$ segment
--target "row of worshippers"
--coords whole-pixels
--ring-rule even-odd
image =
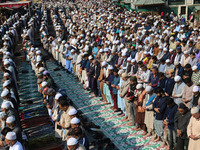
[[[119,16],[114,11],[116,7],[113,5],[109,6],[105,4],[99,11],[98,7],[93,7],[86,12],[85,9],[80,7],[84,4],[79,2],[75,5],[71,4],[67,6],[75,9],[63,10],[61,6],[59,10],[52,3],[46,8],[50,10],[49,19],[51,19],[57,36],[47,36],[44,29],[41,33],[41,38],[46,36],[46,39],[42,41],[45,48],[48,52],[52,54],[53,58],[65,68],[68,73],[73,73],[86,88],[92,92],[91,96],[101,96],[103,101],[107,104],[111,104],[111,108],[116,112],[121,111],[119,115],[126,116],[124,120],[129,120],[131,125],[136,125],[136,129],[143,129],[145,134],[151,135],[153,130],[156,129],[156,142],[162,139],[163,143],[162,148],[169,143],[172,149],[175,145],[174,136],[180,137],[180,134],[168,125],[168,120],[174,117],[170,115],[164,117],[165,112],[167,113],[168,106],[172,105],[178,108],[186,110],[183,114],[193,107],[199,107],[199,59],[200,40],[199,33],[199,29],[186,25],[180,25],[179,22],[168,22],[156,16],[152,17],[151,15],[134,12],[135,13],[124,10]],[[165,123],[165,128],[175,132],[169,132],[168,136],[170,140],[163,139],[164,131],[163,123]],[[144,100],[147,95],[146,88],[154,92],[153,97],[147,97],[145,104]],[[86,4],[92,4],[99,5],[93,1],[83,3]],[[176,142],[182,146],[185,141],[180,140]],[[63,34],[66,29],[68,34],[64,39]],[[77,10],[76,7],[82,8],[82,11]],[[149,110],[144,109],[150,104]],[[184,127],[187,128],[187,123],[184,123]],[[159,101],[163,98],[163,104]],[[158,110],[162,109],[162,115]],[[145,124],[145,118],[149,119]],[[185,136],[186,142],[189,136]],[[151,117],[147,117],[149,112]],[[173,99],[166,98],[171,96]],[[175,116],[176,112],[171,113]],[[192,145],[198,146],[191,142]],[[135,82],[134,87],[132,82]],[[136,87],[138,82],[138,89]]]
[[[20,101],[18,93],[18,74],[15,62],[14,61],[14,56],[15,48],[19,41],[21,33],[22,33],[22,29],[26,27],[26,25],[24,22],[28,21],[30,19],[28,15],[29,14],[22,15],[19,13],[17,13],[13,15],[2,25],[1,24],[1,29],[0,31],[2,39],[1,39],[3,43],[1,46],[0,52],[1,58],[1,71],[3,74],[2,85],[3,89],[1,93],[2,102],[1,106],[0,119],[1,127],[0,125],[1,131],[1,133],[0,148],[8,150],[23,150],[24,148],[24,140],[26,140],[26,138],[22,139],[23,135],[22,128],[20,123],[20,119],[19,112],[18,108],[20,104]]]
[[[28,52],[27,56],[29,56],[29,61],[31,61],[32,68],[34,71],[37,78],[38,90],[43,96],[44,103],[46,106],[48,110],[49,116],[51,117],[52,121],[55,125],[55,137],[60,138],[62,139],[66,147],[67,145],[69,150],[71,148],[69,147],[75,148],[79,150],[82,150],[89,149],[89,142],[84,132],[84,128],[82,126],[81,118],[79,118],[78,113],[78,112],[75,108],[71,106],[67,97],[67,96],[61,93],[56,91],[56,86],[51,76],[50,77],[50,73],[45,67],[45,63],[43,59],[40,61],[37,60],[38,57],[42,57],[42,55],[41,51],[37,48],[30,44],[33,49],[34,47],[34,51],[29,53],[31,53],[31,56]],[[31,41],[27,41],[28,44]],[[26,44],[25,42],[24,46],[24,48]]]
[[[75,149],[82,150],[89,149],[89,142],[85,134],[85,131],[82,125],[82,123],[81,119],[78,114],[78,112],[75,108],[71,106],[68,99],[66,95],[61,93],[57,91],[56,85],[45,65],[45,60],[41,50],[39,50],[39,48],[34,46],[30,39],[29,40],[25,40],[23,43],[24,49],[26,52],[26,60],[29,61],[34,71],[37,78],[38,92],[40,92],[43,96],[44,103],[52,120],[53,124],[55,124],[55,137],[60,138],[61,138],[65,146],[65,150],[67,146],[69,150],[70,149]],[[44,22],[46,19],[46,17],[43,17]],[[43,26],[43,23],[40,25]],[[42,29],[41,32],[43,32]]]

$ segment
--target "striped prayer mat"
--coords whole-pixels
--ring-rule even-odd
[[[57,149],[58,150],[62,150],[61,144],[61,140],[60,139],[56,139],[55,136],[54,132],[53,125],[49,117],[46,107],[44,106],[42,98],[40,93],[38,92],[37,88],[37,79],[30,65],[26,62],[21,62],[19,68],[19,80],[20,78],[19,86],[20,84],[19,94],[21,102],[19,109],[21,113],[21,123],[23,130],[23,132],[27,135],[29,142],[29,146],[30,150],[53,150]]]

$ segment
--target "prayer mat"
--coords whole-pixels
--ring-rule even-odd
[[[31,150],[39,148],[44,149],[46,148],[42,148],[48,145],[49,145],[49,141],[52,145],[57,145],[58,150],[60,149],[60,144],[61,140],[55,138],[55,132],[54,134],[53,124],[48,114],[48,112],[43,102],[42,98],[41,93],[38,92],[37,81],[37,79],[34,72],[32,68],[28,62],[21,62],[19,68],[19,77],[20,81],[18,82],[19,84],[19,95],[21,102],[19,108],[21,119],[21,123],[23,130],[23,132],[27,135],[29,143],[29,147]],[[23,71],[26,70],[25,72]],[[0,78],[2,77],[1,75]],[[52,147],[55,148],[57,147]]]

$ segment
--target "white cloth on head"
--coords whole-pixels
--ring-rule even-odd
[[[4,97],[8,95],[9,94],[9,90],[8,89],[4,89],[1,94],[1,97]]]
[[[43,87],[47,86],[48,82],[44,81],[42,83],[42,87]]]
[[[11,106],[9,102],[5,101],[4,101],[1,106],[1,108],[2,108],[5,109],[3,108],[7,109]]]
[[[78,142],[79,141],[75,138],[72,137],[67,140],[67,145],[70,146],[76,145]]]
[[[180,76],[176,76],[174,79],[176,83],[177,82],[181,80],[181,77]]]
[[[193,88],[193,92],[199,92],[199,87],[195,85]]]
[[[11,123],[15,122],[15,117],[14,116],[10,116],[6,119],[6,123]]]
[[[74,117],[71,121],[70,123],[72,124],[76,124],[80,123],[80,120],[76,117]]]
[[[62,95],[63,94],[58,93],[55,95],[55,99],[58,100]]]
[[[77,110],[73,108],[74,109],[70,109],[68,113],[68,115],[71,115],[69,116],[77,114]]]
[[[195,114],[199,112],[199,108],[197,107],[193,107],[191,110],[191,114]]]
[[[8,132],[6,135],[6,139],[11,140],[16,140],[17,136],[16,138],[16,133],[14,132]]]
[[[145,91],[148,92],[152,91],[154,89],[150,86],[146,86]]]

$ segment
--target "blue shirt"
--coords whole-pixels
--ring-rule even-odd
[[[152,74],[151,73],[150,77],[149,81],[150,79],[149,83],[150,82],[152,87],[154,88],[157,87],[159,80],[159,78],[157,74],[154,78],[154,75]]]
[[[111,84],[112,85],[113,83],[116,87],[118,85],[120,81],[120,77],[119,76],[115,76]],[[114,88],[113,89],[113,94],[117,94],[118,93],[118,89]]]
[[[86,68],[88,71],[90,64],[89,60],[85,59],[83,59],[81,63],[82,70],[84,70]]]
[[[179,32],[180,30],[180,25],[178,25],[177,27],[176,25],[175,31]]]
[[[96,54],[97,56],[98,48],[96,47],[94,47],[92,51],[94,58],[95,58]],[[93,52],[94,52],[94,53],[93,54]]]

